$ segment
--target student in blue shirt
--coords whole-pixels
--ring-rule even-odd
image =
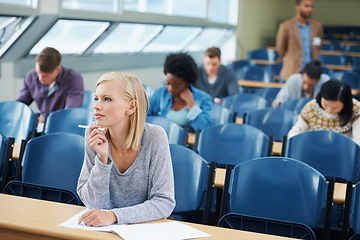
[[[166,76],[166,86],[161,87],[155,91],[150,100],[150,106],[148,115],[158,115],[166,118],[185,128],[190,127],[192,130],[203,129],[211,126],[211,117],[210,117],[212,101],[210,95],[203,91],[195,88],[191,85],[197,80],[198,74],[197,65],[191,56],[185,53],[174,53],[167,56],[164,65],[164,73]]]

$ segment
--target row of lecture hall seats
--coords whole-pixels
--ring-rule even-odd
[[[291,122],[295,115],[292,111],[283,115],[278,114],[284,109],[265,108],[261,109],[266,113],[263,118],[260,111],[248,112],[245,122],[249,124],[242,124],[229,123],[231,116],[230,111],[225,111],[228,115],[216,125],[200,132],[193,150],[182,146],[184,141],[175,142],[176,146],[171,146],[174,165],[174,172],[176,181],[176,193],[178,205],[174,212],[179,214],[187,212],[182,204],[190,204],[190,201],[182,201],[181,197],[191,198],[195,196],[198,202],[201,196],[201,202],[195,209],[203,208],[204,212],[202,221],[207,222],[210,218],[209,214],[213,203],[220,205],[222,201],[214,201],[212,191],[213,183],[208,179],[214,179],[216,166],[225,167],[239,164],[255,158],[271,156],[271,135],[249,125],[252,121],[272,119],[271,113]],[[15,181],[8,182],[2,181],[2,186],[7,193],[34,197],[69,203],[82,204],[75,192],[76,183],[83,159],[83,137],[72,133],[48,133],[42,136],[31,139],[28,143],[23,145],[16,169]],[[358,181],[358,171],[359,147],[350,139],[339,134],[324,131],[322,138],[316,143],[316,137],[311,136],[305,141],[295,142],[302,134],[287,141],[284,156],[302,161],[310,165],[319,171],[330,180],[333,176],[336,180],[341,179],[348,182],[350,186]],[[178,193],[182,189],[178,185],[185,181],[184,179],[191,180],[190,171],[183,172],[191,167],[175,167],[177,163],[176,159],[177,155],[183,162],[185,154],[175,155],[173,149],[178,147],[203,160],[196,164],[211,170],[201,174],[201,186],[207,182],[205,189],[207,196],[204,196],[204,187],[200,187],[200,184],[186,184],[186,189],[193,185],[200,193]],[[14,105],[20,105],[27,110],[27,105],[12,101],[13,107],[5,109],[2,115],[8,117],[2,125],[7,127],[1,131],[16,129],[10,126],[11,121],[21,125],[17,120],[17,115],[24,121],[28,122],[25,134],[19,138],[28,140],[32,121],[19,111],[16,116],[9,117],[10,113],[15,113],[14,109],[20,109]],[[350,204],[334,205],[332,209],[335,217],[322,216],[319,224],[325,225],[325,219],[334,219],[331,226],[336,228],[345,227],[349,224],[341,220],[343,215],[347,216]],[[1,135],[1,157],[5,156],[4,163],[11,163],[12,149],[7,147],[14,145],[9,140],[13,133],[9,136]],[[309,163],[308,155],[315,156],[321,162],[330,163],[332,156],[337,161],[325,166],[334,166],[333,170],[341,173],[321,171],[321,167]],[[216,219],[229,210],[222,208]],[[249,95],[255,96],[255,94],[243,93],[246,97],[243,99],[249,99]],[[302,142],[309,143],[309,146],[299,147]],[[88,114],[81,113],[85,118],[90,119]],[[194,170],[198,178],[200,170]],[[218,109],[223,110],[223,106],[216,105]],[[73,124],[77,128],[77,124],[88,124],[80,122]],[[224,187],[233,185],[225,182]],[[228,190],[223,191],[225,199]],[[72,109],[61,112],[74,111],[78,109]],[[64,121],[70,125],[71,119]],[[346,140],[339,140],[341,135]],[[335,165],[340,163],[347,163],[343,165]],[[345,161],[338,161],[344,157]],[[61,162],[62,167],[56,165]],[[24,128],[15,128],[19,131]],[[21,170],[21,161],[24,165]],[[227,180],[235,177],[226,177]],[[237,218],[230,214],[232,219]],[[9,183],[5,188],[4,183]],[[1,102],[0,106],[6,104]],[[267,103],[261,106],[266,107]],[[264,103],[263,98],[260,103]],[[47,118],[47,123],[51,122]],[[222,149],[221,153],[217,149]]]

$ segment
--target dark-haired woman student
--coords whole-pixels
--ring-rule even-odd
[[[315,130],[329,130],[344,134],[350,137],[360,146],[360,102],[352,97],[350,86],[345,82],[332,79],[323,84],[316,98],[307,103],[304,107],[297,122],[288,133],[289,138],[303,132]]]
[[[167,55],[164,65],[164,73],[166,76],[166,85],[157,89],[150,99],[150,107],[147,115],[158,115],[166,118],[185,128],[191,127],[194,130],[207,128],[211,126],[211,111],[212,99],[207,93],[192,86],[193,83],[197,80],[198,72],[197,65],[191,56],[185,53],[176,53]]]

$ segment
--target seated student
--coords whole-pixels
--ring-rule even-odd
[[[219,48],[214,47],[210,47],[205,51],[205,55],[203,60],[204,64],[198,68],[199,72],[198,78],[194,84],[195,87],[202,90],[206,92],[211,96],[215,103],[220,103],[222,98],[231,95],[239,93],[239,87],[237,81],[236,73],[232,69],[225,66],[221,64],[221,52]]]
[[[304,107],[297,122],[288,133],[289,138],[303,132],[317,130],[329,130],[344,134],[352,138],[356,143],[360,145],[360,102],[352,97],[351,89],[348,83],[337,80],[330,80],[323,84],[316,98],[307,103]]]
[[[164,65],[164,73],[166,76],[166,86],[161,87],[156,90],[150,99],[150,106],[148,115],[157,115],[162,116],[172,121],[185,128],[191,127],[194,130],[207,128],[211,126],[211,106],[212,102],[211,98],[207,93],[192,86],[192,84],[197,80],[197,67],[195,62],[191,56],[185,53],[176,53],[167,55]]]
[[[173,174],[170,151],[166,133],[161,127],[145,123],[146,114],[148,109],[148,99],[140,81],[132,74],[113,72],[101,76],[96,85],[94,110],[96,122],[90,125],[85,134],[85,160],[78,181],[77,192],[85,206],[91,210],[83,214],[79,219],[79,223],[83,222],[89,226],[103,226],[115,223],[120,224],[144,222],[168,217],[175,207]]]
[[[293,99],[304,97],[311,98],[315,97],[318,93],[322,84],[329,80],[331,78],[326,74],[322,74],[322,70],[321,63],[317,60],[315,60],[306,64],[301,73],[294,74],[290,76],[281,89],[274,100],[272,105],[276,108],[281,104],[288,100]]]
[[[55,111],[68,108],[81,107],[83,103],[84,88],[83,79],[79,73],[72,69],[61,66],[61,55],[59,51],[54,48],[46,47],[36,57],[36,67],[27,74],[25,78],[23,87],[20,91],[16,100],[24,103],[28,105],[35,101],[40,111],[39,123],[43,123],[45,119],[45,115]]]

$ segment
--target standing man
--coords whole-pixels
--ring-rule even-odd
[[[321,39],[323,36],[323,27],[319,22],[311,18],[311,16],[313,9],[313,0],[296,0],[296,16],[280,24],[276,38],[276,48],[279,54],[282,59],[283,65],[280,75],[281,79],[287,80],[291,74],[298,73],[305,65],[307,63],[318,59],[321,46]]]
[[[222,98],[231,95],[239,93],[239,87],[237,82],[236,73],[231,69],[221,64],[221,52],[219,48],[211,47],[206,50],[204,58],[204,63],[199,69],[199,76],[194,85],[195,87],[204,91],[208,93],[212,98],[215,103],[220,103]]]
[[[276,109],[281,104],[288,100],[299,98],[314,98],[318,94],[323,83],[329,80],[331,78],[326,74],[322,74],[322,70],[321,63],[317,60],[306,64],[304,68],[301,73],[292,74],[285,83],[277,95],[275,99],[272,104]]]
[[[45,115],[57,110],[75,107],[81,107],[83,102],[84,88],[83,79],[81,75],[72,69],[63,67],[60,65],[61,59],[61,54],[54,48],[47,47],[40,52],[36,57],[36,68],[28,73],[25,78],[23,87],[20,91],[16,100],[24,103],[28,105],[35,101],[40,111],[39,123],[43,123],[45,119]]]

